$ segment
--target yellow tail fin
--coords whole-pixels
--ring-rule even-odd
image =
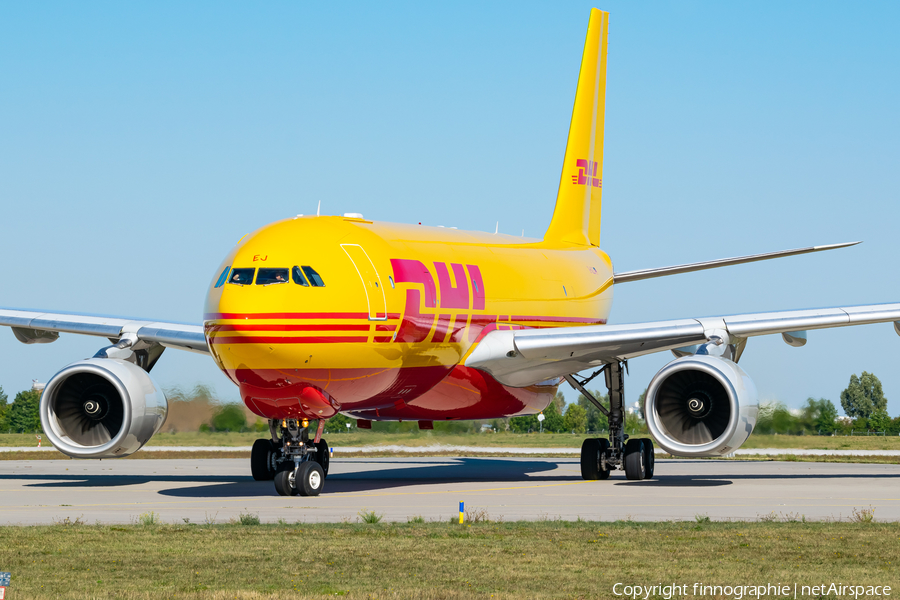
[[[552,220],[545,236],[545,240],[585,245],[599,246],[601,218],[602,167],[606,80],[608,28],[609,13],[594,8],[591,13],[584,49],[557,200]]]

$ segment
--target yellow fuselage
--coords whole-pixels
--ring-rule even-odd
[[[481,372],[460,364],[482,337],[495,329],[553,327],[606,323],[612,299],[612,267],[608,256],[594,247],[443,228],[382,223],[347,217],[299,217],[271,224],[243,238],[219,267],[206,301],[204,324],[211,352],[221,370],[241,388],[242,398],[253,411],[266,418],[328,418],[340,410],[361,418],[423,420],[489,418],[537,412],[549,403],[559,381],[522,389],[506,388]],[[316,286],[310,275],[290,276],[296,271],[307,272],[310,266],[325,286]]]

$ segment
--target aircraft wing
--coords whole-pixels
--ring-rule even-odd
[[[790,345],[803,345],[807,330],[879,323],[893,322],[895,330],[900,335],[900,304],[872,305],[789,311],[615,325],[602,325],[507,331],[496,330],[486,335],[465,360],[465,366],[486,371],[502,384],[514,387],[522,387],[646,354],[715,341],[716,337],[735,344],[754,336],[782,333]]]
[[[204,353],[209,352],[202,325],[185,324],[102,316],[90,316],[68,313],[51,313],[0,308],[0,325],[11,327],[17,339],[25,344],[54,342],[62,332],[96,336],[116,341],[126,336],[149,343],[157,343],[167,347]]]

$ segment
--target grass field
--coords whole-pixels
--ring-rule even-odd
[[[153,525],[153,515],[142,515],[143,524],[120,527],[67,524],[45,527],[1,527],[0,566],[13,574],[8,596],[17,600],[52,598],[218,598],[316,598],[338,595],[354,598],[609,598],[615,583],[651,585],[656,584],[758,585],[768,583],[815,585],[833,582],[857,585],[888,585],[898,589],[900,556],[900,525],[868,522],[866,513],[859,513],[861,522],[843,523],[761,522],[754,523],[682,522],[677,523],[597,522],[475,523],[463,525],[443,523],[309,525],[305,524],[256,525],[252,514],[241,517],[245,524],[215,525]]]
[[[337,448],[345,446],[384,445],[424,446],[436,444],[490,447],[561,447],[580,448],[585,434],[517,434],[505,432],[490,434],[460,434],[425,432],[405,433],[386,433],[358,430],[352,433],[335,433],[327,437],[330,444]],[[742,448],[851,449],[869,450],[876,449],[900,449],[900,436],[850,436],[844,437],[810,436],[759,435],[753,434]],[[254,440],[265,435],[258,433],[194,432],[180,433],[160,433],[151,439],[147,446],[251,446]],[[34,434],[0,434],[0,447],[35,446],[37,442]]]

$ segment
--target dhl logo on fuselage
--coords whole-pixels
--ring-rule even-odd
[[[465,313],[423,313],[421,308],[447,310],[453,309],[472,310],[485,310],[485,289],[480,269],[477,265],[465,265],[454,263],[433,262],[438,279],[437,287],[431,273],[422,261],[411,259],[391,259],[395,282],[419,284],[423,285],[424,301],[418,288],[407,289],[404,312],[400,327],[392,339],[400,342],[415,343],[425,341],[434,326],[434,333],[430,340],[437,343],[462,341],[462,334],[467,324],[469,315]],[[477,334],[472,326],[469,331],[471,339],[473,333]],[[453,282],[450,276],[451,269],[453,273]],[[473,325],[477,323],[473,316]],[[477,327],[479,333],[483,327]],[[470,298],[470,283],[472,293]]]
[[[599,162],[583,159],[578,159],[575,164],[579,172],[575,175],[571,175],[573,185],[585,185],[593,187],[602,188],[602,179],[597,177],[598,168]]]
[[[495,330],[512,330],[539,327],[606,323],[605,319],[588,319],[575,317],[479,314],[467,311],[486,311],[486,287],[478,265],[437,262],[433,263],[437,282],[423,262],[413,259],[390,259],[395,282],[422,285],[424,298],[417,287],[407,289],[403,316],[399,328],[393,336],[375,337],[374,342],[396,342],[417,343],[429,341],[436,343],[457,342],[478,342],[485,335]],[[466,310],[454,314],[453,309]],[[423,312],[431,308],[436,312]]]
[[[373,322],[366,312],[331,313],[216,313],[206,315],[209,340],[213,344],[286,344],[309,343],[322,344],[345,343],[460,343],[467,345],[477,342],[490,331],[600,323],[606,319],[588,319],[576,317],[486,314],[486,287],[479,265],[432,261],[433,273],[421,260],[392,258],[390,262],[395,284],[412,284],[405,291],[405,300],[403,313],[387,313],[385,320]],[[245,323],[249,320],[278,321],[274,323]]]

